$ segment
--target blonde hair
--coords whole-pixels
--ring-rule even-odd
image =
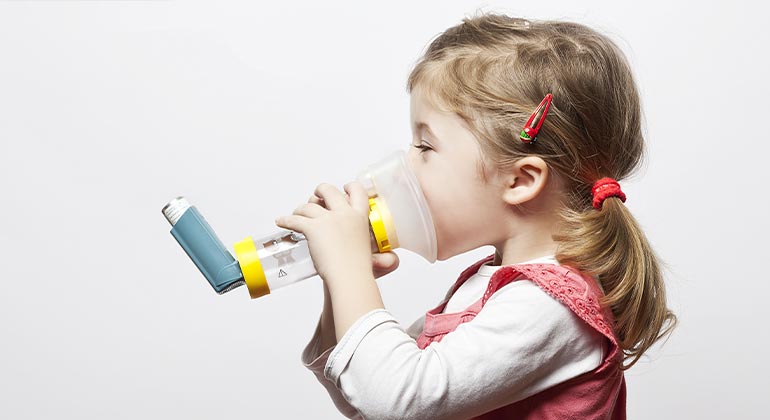
[[[602,303],[610,307],[615,319],[615,331],[624,353],[624,369],[630,368],[651,345],[672,331],[677,318],[666,306],[665,288],[660,263],[644,234],[626,206],[616,197],[607,198],[599,211],[592,207],[591,187],[596,180],[606,176],[622,181],[640,165],[644,148],[639,95],[629,66],[623,53],[609,38],[581,24],[558,21],[533,21],[494,14],[463,18],[461,24],[448,29],[434,39],[409,75],[407,89],[410,93],[419,84],[433,103],[465,120],[479,141],[483,154],[503,172],[523,156],[540,156],[561,180],[566,194],[558,234],[553,237],[558,243],[557,260],[597,279],[605,293]],[[547,93],[553,93],[553,103],[535,144],[525,144],[518,137],[527,119]]]

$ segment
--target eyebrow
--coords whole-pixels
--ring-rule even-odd
[[[438,137],[431,129],[429,125],[425,122],[419,121],[416,125],[418,132],[420,129],[424,129],[431,134],[431,136],[437,140],[438,142]]]

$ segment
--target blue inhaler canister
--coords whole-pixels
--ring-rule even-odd
[[[244,280],[239,264],[227,250],[198,210],[182,197],[177,197],[166,205],[162,210],[172,227],[170,232],[218,294],[222,294],[244,284]]]

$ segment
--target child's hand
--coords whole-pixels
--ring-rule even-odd
[[[375,278],[381,277],[397,269],[400,263],[399,259],[397,254],[391,251],[383,253],[377,253],[373,254],[372,258],[373,264],[373,271]]]
[[[374,253],[372,256],[373,273],[376,279],[381,277],[394,271],[399,267],[400,263],[399,256],[394,252],[390,251],[383,253]],[[309,198],[308,203],[316,204],[326,208],[324,200],[314,194]],[[350,203],[350,198],[347,193],[348,203]]]
[[[325,282],[333,282],[341,279],[352,280],[374,275],[374,262],[371,251],[368,214],[369,212],[368,197],[363,185],[355,181],[345,185],[344,189],[348,193],[348,197],[335,187],[325,183],[318,185],[314,194],[318,199],[316,203],[312,196],[308,203],[297,207],[292,215],[276,218],[276,225],[304,234],[307,239],[310,253],[317,272]],[[390,265],[384,269],[391,271],[395,268]]]

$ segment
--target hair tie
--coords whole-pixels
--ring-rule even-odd
[[[595,209],[600,210],[605,199],[612,197],[618,197],[622,202],[626,202],[626,196],[621,189],[619,183],[613,178],[606,177],[600,179],[595,182],[592,188],[592,193],[593,197],[592,204]]]

